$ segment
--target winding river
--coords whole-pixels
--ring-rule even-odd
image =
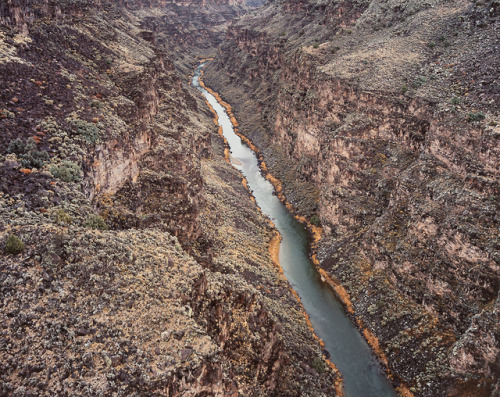
[[[345,313],[343,307],[329,286],[322,282],[319,275],[309,257],[309,232],[290,213],[286,207],[273,193],[274,187],[262,174],[255,154],[240,138],[234,131],[232,123],[224,107],[218,103],[216,98],[198,83],[204,63],[197,68],[192,81],[193,86],[197,88],[210,104],[218,116],[218,122],[229,145],[233,165],[247,178],[248,186],[261,210],[272,220],[282,237],[279,254],[279,262],[288,281],[300,297],[317,335],[324,341],[326,350],[331,354],[330,358],[344,378],[344,392],[346,397],[388,397],[397,395],[381,369],[380,365],[370,348],[350,319]]]

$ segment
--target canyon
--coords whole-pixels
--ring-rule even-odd
[[[325,285],[332,285],[349,316],[368,341],[401,396],[494,396],[500,391],[499,206],[500,5],[499,1],[285,0],[280,2],[128,0],[7,0],[0,5],[0,249],[1,328],[0,349],[0,395],[177,395],[324,396],[341,395],[342,375],[327,359],[329,355],[313,330],[297,294],[276,264],[276,229],[259,208],[240,173],[232,166],[227,146],[203,97],[189,83],[191,74],[203,58],[214,57],[204,68],[204,82],[232,106],[238,132],[258,153],[260,164],[293,214],[321,234],[310,252]]]
[[[323,226],[324,234],[316,251],[322,269],[346,288],[354,317],[374,334],[393,373],[417,395],[488,395],[498,388],[498,269],[498,169],[499,159],[498,94],[498,3],[474,4],[467,2],[404,2],[364,1],[354,2],[275,2],[231,24],[214,63],[207,69],[206,82],[231,103],[242,131],[261,151],[268,169],[282,184],[284,195],[298,213]]]

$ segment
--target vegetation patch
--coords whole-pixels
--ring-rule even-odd
[[[71,122],[75,128],[78,135],[82,137],[87,143],[94,144],[99,141],[100,133],[100,129],[93,123],[82,120],[75,120]]]
[[[476,112],[474,113],[469,113],[468,116],[468,121],[471,122],[475,122],[484,120],[486,116],[485,115],[484,113],[480,112]]]
[[[66,182],[78,181],[81,179],[80,174],[81,174],[81,170],[79,165],[71,161],[64,161],[63,163],[57,166],[51,167],[50,171],[53,176]]]
[[[92,229],[101,230],[108,230],[109,228],[102,217],[98,215],[93,214],[88,217],[84,223],[84,226]]]
[[[37,150],[37,145],[34,139],[30,138],[24,142],[21,138],[16,138],[10,142],[8,148],[8,152],[18,155],[21,160],[21,165],[25,168],[41,168],[50,161],[50,157],[47,151],[41,151]]]
[[[53,217],[56,223],[61,224],[65,224],[69,225],[71,224],[73,220],[71,216],[65,211],[61,208],[57,210],[54,213]]]
[[[10,234],[6,240],[5,251],[8,254],[16,255],[24,251],[25,247],[25,244],[20,238],[13,234]]]

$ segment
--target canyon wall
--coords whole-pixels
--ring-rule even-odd
[[[415,395],[493,395],[498,391],[499,321],[499,242],[498,235],[500,139],[499,127],[498,42],[493,38],[498,30],[499,3],[473,4],[466,1],[452,3],[444,1],[398,3],[387,1],[337,2],[286,1],[281,4],[273,3],[253,14],[244,17],[228,29],[226,42],[220,47],[218,57],[207,71],[207,83],[221,93],[223,98],[232,104],[242,132],[258,146],[271,173],[283,183],[285,195],[298,212],[323,227],[324,234],[317,251],[322,268],[346,287],[358,319],[376,335],[397,381],[405,383]]]

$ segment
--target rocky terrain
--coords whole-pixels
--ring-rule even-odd
[[[195,56],[175,53],[197,38],[184,29],[163,30],[176,17],[187,18],[182,2],[173,6],[165,1],[51,1],[9,0],[0,4],[0,297],[0,395],[62,395],[263,395],[333,395],[339,376],[324,363],[321,347],[310,330],[300,305],[274,263],[268,244],[276,235],[241,183],[241,177],[224,159],[224,145],[206,105],[174,67],[174,60],[183,71]],[[199,1],[190,6],[202,9],[225,9],[227,19],[241,12],[241,5]],[[212,40],[219,40],[214,27]],[[168,38],[178,35],[170,46]]]
[[[215,61],[207,68],[205,81],[232,105],[242,132],[259,148],[272,175],[282,182],[285,195],[297,212],[323,227],[323,236],[317,249],[321,267],[346,288],[357,319],[377,337],[395,379],[406,384],[416,396],[486,396],[499,394],[500,310],[499,286],[500,252],[499,228],[500,100],[500,3],[496,1],[409,1],[375,0],[345,1],[287,0],[270,3],[233,23],[228,29],[225,42],[220,47]]]

